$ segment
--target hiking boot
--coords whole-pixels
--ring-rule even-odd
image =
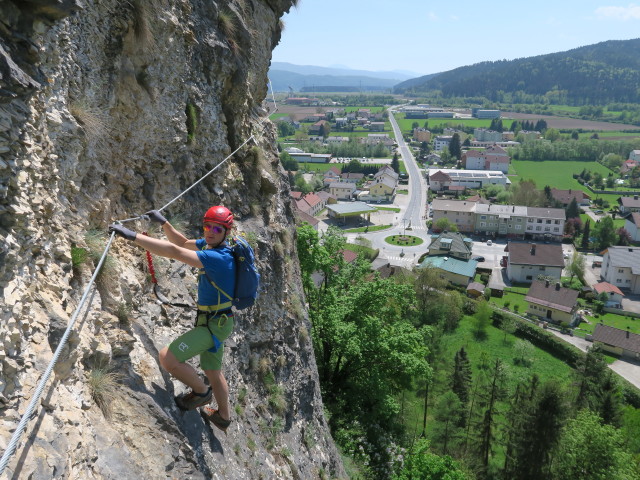
[[[212,397],[212,390],[210,386],[205,394],[200,394],[196,393],[192,390],[188,393],[184,393],[175,397],[175,402],[179,409],[184,411],[193,410],[199,407],[203,406],[207,404],[211,401]]]
[[[226,434],[226,429],[231,425],[231,420],[226,420],[219,414],[218,410],[206,406],[200,410],[200,414],[202,418],[211,423],[221,430]]]

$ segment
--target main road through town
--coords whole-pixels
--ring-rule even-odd
[[[393,226],[387,230],[368,233],[350,234],[346,237],[352,242],[357,236],[361,236],[371,241],[372,247],[380,250],[379,258],[389,263],[410,268],[415,265],[420,255],[426,251],[430,241],[430,236],[427,231],[426,221],[427,203],[427,192],[428,186],[409,148],[405,142],[398,124],[394,116],[394,106],[388,110],[389,118],[398,146],[397,150],[401,156],[409,177],[408,196],[402,195],[397,195],[393,206],[401,208],[399,214],[393,217]],[[384,240],[390,235],[406,234],[419,237],[424,241],[421,245],[413,247],[402,247],[389,244]]]

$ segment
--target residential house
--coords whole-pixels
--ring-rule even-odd
[[[620,212],[625,215],[634,212],[640,212],[640,196],[634,195],[635,196],[623,197],[618,197],[619,208]]]
[[[326,186],[334,182],[336,182],[340,181],[341,170],[338,167],[332,166],[323,174],[323,182],[325,186]]]
[[[430,266],[437,269],[442,278],[454,284],[466,286],[474,279],[478,261],[474,260],[462,260],[452,257],[442,256],[427,256],[423,261],[418,268],[423,268]]]
[[[310,207],[308,213],[313,216],[317,215],[325,206],[325,203],[316,193],[313,192],[306,194],[303,198]]]
[[[303,122],[308,122],[317,123],[317,122],[322,120],[326,120],[326,115],[321,113],[315,113],[313,114],[309,114],[305,116],[300,120]]]
[[[626,218],[624,227],[631,237],[634,242],[640,242],[640,212],[633,212]]]
[[[551,188],[551,196],[557,201],[564,207],[568,206],[574,198],[579,206],[590,206],[590,196],[581,190],[570,189],[566,190],[561,189]]]
[[[332,196],[329,192],[323,190],[316,193],[320,199],[321,199],[325,206],[329,204],[333,204],[337,203],[337,201],[336,197]]]
[[[294,215],[296,222],[296,226],[300,226],[306,223],[313,227],[316,230],[318,230],[319,220],[305,212],[301,211],[294,207]]]
[[[391,179],[392,178],[386,176],[382,176],[374,180],[372,184],[370,184],[369,189],[369,194],[372,200],[384,200],[388,201],[392,200],[395,195],[396,189],[396,182]]]
[[[467,261],[471,257],[472,251],[472,240],[456,232],[444,232],[439,235],[434,235],[428,249],[428,256],[444,255]]]
[[[413,131],[413,136],[416,141],[421,142],[427,142],[427,143],[431,141],[431,132],[428,130],[424,128],[414,128]]]
[[[640,161],[636,160],[628,159],[623,162],[621,166],[619,171],[621,175],[626,174],[633,170],[636,167],[640,165]]]
[[[552,278],[555,281],[560,281],[562,271],[565,266],[561,244],[547,244],[525,243],[509,242],[507,245],[507,276],[513,282],[530,283],[536,280],[540,274]]]
[[[530,304],[526,313],[540,317],[546,320],[558,323],[565,322],[571,326],[577,321],[577,302],[579,291],[562,287],[559,282],[554,283],[547,281],[534,281],[531,286],[524,300]]]
[[[475,211],[476,203],[464,200],[434,199],[431,204],[431,208],[433,216],[433,227],[440,218],[447,218],[451,224],[455,224],[459,232],[473,232],[475,224]]]
[[[320,120],[315,123],[309,127],[308,131],[309,135],[322,135],[324,131],[324,127],[328,124],[327,120]]]
[[[366,118],[368,119],[371,115],[371,110],[369,109],[358,109],[357,113],[357,117]]]
[[[303,193],[299,191],[291,191],[290,194],[291,198],[295,200],[299,200],[303,197]]]
[[[397,182],[399,177],[398,173],[395,172],[391,166],[387,165],[385,165],[378,170],[374,176],[374,180],[383,177],[387,177],[391,178],[394,182]]]
[[[379,267],[375,270],[379,275],[379,277],[383,279],[392,277],[413,278],[415,277],[415,273],[403,267],[391,265],[390,262]]]
[[[628,158],[631,160],[637,161],[640,162],[640,150],[636,150],[638,149],[631,151]]]
[[[468,150],[462,154],[462,163],[467,170],[485,170],[500,171],[506,174],[509,168],[510,160],[510,156],[491,154],[486,151],[474,150]]]
[[[426,160],[427,164],[434,164],[436,165],[440,163],[441,162],[441,158],[438,154],[432,153],[428,155],[427,156],[425,160]]]
[[[595,294],[599,296],[604,293],[607,295],[607,299],[605,303],[605,307],[613,307],[617,308],[621,307],[622,301],[624,294],[618,287],[607,282],[599,282],[592,287]]]
[[[603,255],[602,265],[600,275],[606,281],[625,291],[629,291],[634,294],[640,294],[640,247],[614,246],[608,248]]]
[[[521,137],[525,142],[530,141],[537,140],[541,138],[541,133],[537,131],[532,131],[522,130],[518,132],[518,137]]]
[[[528,207],[523,206],[505,205],[500,205],[488,203],[477,203],[475,210],[475,222],[474,231],[478,233],[488,234],[494,236],[498,235],[513,238],[524,238],[526,230],[527,215]]]
[[[501,132],[491,130],[484,128],[475,128],[473,134],[474,138],[478,141],[489,142],[499,142],[503,140]]]
[[[441,136],[436,136],[434,140],[434,151],[438,152],[444,150],[444,149],[449,147],[449,143],[451,142],[452,138],[452,136],[448,136],[440,135]]]
[[[634,360],[640,360],[640,335],[632,333],[628,330],[624,330],[598,323],[595,327],[592,337],[594,344],[598,345],[604,350],[616,356],[619,356]]]
[[[337,199],[352,199],[356,191],[356,184],[351,182],[334,182],[329,185],[329,193]]]
[[[527,207],[527,215],[526,238],[539,239],[544,239],[561,240],[564,233],[564,226],[566,219],[566,213],[564,209],[541,207]]]
[[[345,173],[342,173],[340,177],[342,182],[344,182],[356,184],[362,181],[364,177],[364,173],[354,173],[349,172]]]

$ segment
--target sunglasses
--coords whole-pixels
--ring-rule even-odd
[[[203,227],[206,232],[212,231],[215,234],[219,234],[224,232],[226,230],[222,227],[217,225],[208,224],[204,224]]]

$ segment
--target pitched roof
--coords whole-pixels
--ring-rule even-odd
[[[450,181],[451,177],[445,173],[439,170],[437,172],[433,174],[429,177],[431,181]]]
[[[292,191],[291,190],[290,195],[293,199],[297,200],[301,199],[303,195],[302,192],[296,191]]]
[[[591,197],[581,190],[577,190],[573,189],[565,190],[561,189],[551,188],[551,196],[558,201],[563,204],[568,205],[574,197],[577,203],[581,203],[585,198],[589,198]]]
[[[294,217],[295,215],[297,222],[295,222],[299,225],[305,222],[314,227],[319,223],[319,220],[305,212],[297,209],[294,209]]]
[[[623,268],[623,267],[630,268],[633,274],[640,274],[640,248],[634,247],[615,246],[608,248],[605,254],[609,258],[609,263],[612,267]]]
[[[348,189],[354,191],[355,191],[357,187],[354,183],[348,182],[333,182],[328,186],[331,188]]]
[[[618,201],[622,206],[630,208],[640,208],[640,196],[636,195],[632,196],[624,197],[619,197]]]
[[[592,337],[594,342],[597,341],[609,345],[622,348],[631,352],[640,353],[640,335],[598,323],[595,327]]]
[[[464,256],[468,257],[471,253],[472,249],[470,245],[471,241],[465,242],[466,237],[457,232],[443,232],[443,233],[433,238],[431,242],[429,246],[429,252],[439,250],[446,250],[453,256]]]
[[[571,312],[575,306],[579,293],[578,291],[562,287],[558,283],[554,284],[547,281],[534,281],[531,286],[525,298],[525,301],[567,312]]]
[[[322,202],[320,198],[317,194],[313,193],[308,193],[308,194],[304,196],[304,200],[312,207]]]
[[[427,256],[420,265],[422,267],[430,265],[448,272],[472,278],[475,274],[478,261],[474,260],[460,260],[452,257],[444,256]]]
[[[466,290],[473,290],[477,291],[481,293],[484,292],[485,287],[484,284],[477,282],[472,282],[467,286]]]
[[[636,212],[632,212],[631,216],[626,219],[630,221],[633,223],[637,226],[640,227],[640,213]]]
[[[311,207],[303,197],[302,199],[296,200],[295,201],[296,208],[300,211],[306,212],[307,213],[310,211]]]
[[[613,293],[618,294],[624,296],[623,292],[617,287],[607,282],[600,282],[594,285],[593,286],[593,290],[594,290],[599,294],[604,292],[609,293]]]
[[[346,263],[351,263],[356,259],[358,255],[354,252],[346,249],[341,252]]]
[[[536,265],[549,266],[564,267],[564,263],[562,247],[560,244],[542,244],[530,243],[508,242],[509,263],[519,265]]]

